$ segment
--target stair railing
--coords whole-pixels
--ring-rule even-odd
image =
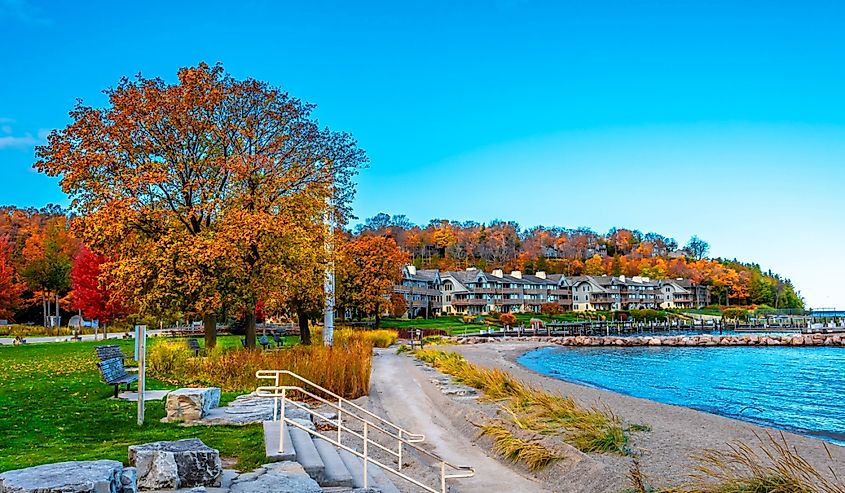
[[[256,372],[257,379],[268,379],[274,381],[274,386],[278,387],[283,384],[283,377],[286,376],[319,390],[333,399],[337,401],[338,413],[337,421],[340,423],[344,412],[349,412],[350,409],[366,415],[375,422],[379,423],[384,427],[393,429],[399,438],[403,438],[409,442],[414,443],[424,442],[425,435],[412,433],[343,397],[295,373],[288,370],[260,370]],[[274,421],[278,419],[278,399],[274,399]],[[340,440],[340,433],[338,433],[338,440]]]
[[[402,437],[402,433],[393,433],[384,427],[354,413],[347,408],[346,416],[361,423],[363,428],[363,433],[350,429],[339,418],[336,424],[338,433],[336,439],[331,438],[292,419],[287,417],[283,410],[279,415],[279,453],[284,454],[284,425],[293,426],[315,437],[325,440],[337,447],[347,451],[363,460],[363,487],[368,488],[368,464],[373,464],[422,488],[431,493],[446,493],[446,479],[470,478],[476,474],[471,466],[457,466],[446,461],[437,455],[416,445],[419,441],[411,441]],[[260,397],[273,398],[275,402],[280,402],[282,411],[288,403],[320,420],[331,423],[333,419],[294,400],[289,399],[287,395],[289,391],[303,394],[336,410],[340,416],[342,400],[337,405],[299,386],[275,385],[257,387],[255,394]],[[433,488],[401,472],[404,447],[409,447],[439,463],[440,490]],[[398,467],[395,469],[372,457],[370,453],[370,446],[374,446],[398,458]],[[381,432],[397,442],[397,449],[393,450],[372,439],[371,431]],[[361,452],[342,442],[343,431],[363,441],[363,451]],[[379,416],[380,422],[389,424],[391,428],[403,429]],[[463,472],[447,474],[447,468]],[[367,410],[366,415],[373,414]]]

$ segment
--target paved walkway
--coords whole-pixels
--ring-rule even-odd
[[[25,337],[27,344],[32,343],[65,342],[77,342],[75,341],[71,341],[71,336],[65,335],[60,336],[51,336]],[[148,336],[161,335],[169,331],[167,329],[162,330],[158,329],[147,331]],[[0,345],[10,344],[14,344],[14,337],[0,337]],[[119,340],[123,338],[123,332],[118,332],[116,333],[109,333],[108,339],[112,339]],[[83,341],[90,341],[95,340],[95,336],[92,334],[87,334],[80,336]],[[96,340],[103,340],[103,335],[98,333]],[[134,334],[134,332],[130,332],[130,334]]]
[[[439,456],[456,465],[472,465],[476,472],[475,478],[450,480],[450,484],[460,493],[488,493],[498,491],[516,491],[524,493],[548,492],[534,481],[524,477],[486,454],[484,450],[474,445],[467,435],[459,429],[453,418],[448,416],[449,399],[429,381],[431,375],[426,375],[407,357],[395,354],[395,349],[380,351],[374,359],[370,394],[380,405],[390,420],[414,433],[424,433],[427,442]]]

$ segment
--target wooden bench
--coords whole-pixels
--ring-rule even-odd
[[[202,348],[199,344],[198,340],[194,338],[191,338],[187,340],[187,344],[189,349],[195,352],[195,356],[198,356],[200,351],[202,350]]]
[[[114,397],[117,398],[119,390],[120,384],[126,384],[126,391],[130,390],[131,383],[138,380],[138,375],[127,373],[123,363],[123,357],[118,357],[104,360],[98,363],[98,367],[105,383],[114,386]]]

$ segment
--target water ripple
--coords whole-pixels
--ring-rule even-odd
[[[842,377],[845,366],[845,349],[822,347],[659,347],[602,348],[598,347],[579,348],[545,348],[530,352],[519,358],[521,364],[536,371],[558,378],[664,403],[683,406],[809,435],[842,444],[845,436],[845,381]]]

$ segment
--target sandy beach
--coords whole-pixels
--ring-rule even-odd
[[[763,437],[770,433],[779,438],[783,434],[789,444],[797,449],[800,454],[820,470],[827,470],[829,466],[841,477],[845,476],[845,448],[816,439],[727,418],[683,407],[668,405],[563,381],[539,374],[516,363],[516,359],[524,353],[548,344],[520,342],[451,346],[442,349],[458,352],[471,362],[491,368],[496,367],[504,369],[520,379],[547,390],[570,396],[584,405],[605,407],[628,423],[648,425],[651,431],[631,433],[631,447],[645,475],[655,487],[681,484],[693,470],[694,463],[689,457],[705,449],[725,449],[727,443],[738,440],[750,444],[759,444],[758,436]],[[633,458],[601,454],[589,454],[593,458],[609,467],[605,469],[624,482]]]

